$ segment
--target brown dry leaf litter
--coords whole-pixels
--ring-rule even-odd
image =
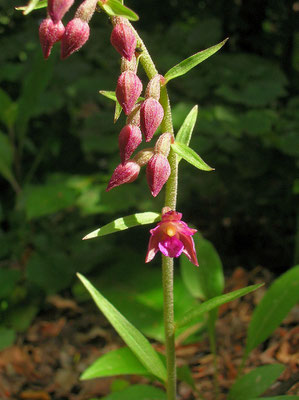
[[[21,335],[15,345],[0,352],[0,400],[24,399],[31,400],[88,400],[94,397],[100,398],[108,394],[113,378],[104,378],[81,382],[78,377],[96,358],[123,345],[122,342],[104,318],[98,313],[85,313],[73,299],[66,299],[59,296],[52,296],[48,300],[52,307],[51,311],[41,314],[24,335]],[[254,307],[261,299],[266,289],[265,287],[233,302],[223,305],[220,309],[220,317],[217,322],[217,334],[219,382],[219,400],[226,400],[226,394],[237,376],[238,368],[241,362],[246,338],[246,331]],[[299,307],[295,307],[270,339],[252,352],[245,367],[245,373],[260,365],[276,363],[286,364],[286,370],[275,384],[267,391],[266,395],[299,394]],[[185,346],[177,342],[177,362],[179,366],[187,364],[191,367],[193,377],[198,391],[193,391],[186,383],[179,383],[178,389],[181,400],[192,400],[196,399],[215,400],[215,390],[213,356],[209,353],[208,340],[204,338],[202,342]],[[236,290],[250,284],[264,282],[268,285],[271,279],[269,272],[259,267],[249,273],[239,267],[227,282],[226,291]],[[131,376],[126,378],[133,383],[148,382],[144,377]],[[156,349],[163,350],[162,345],[156,345]]]

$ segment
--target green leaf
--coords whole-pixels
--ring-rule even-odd
[[[143,213],[138,213],[130,215],[125,217],[119,218],[96,230],[90,233],[83,238],[83,240],[89,239],[113,233],[127,229],[135,226],[148,224],[159,221],[161,219],[161,215],[157,213],[151,212],[145,212]]]
[[[267,397],[261,397],[253,399],[249,399],[252,400],[258,400],[262,399],[267,400],[299,400],[299,396],[294,395],[281,395],[283,396]]]
[[[176,136],[176,142],[182,143],[188,146],[190,142],[195,124],[197,119],[198,111],[198,107],[196,104],[189,113],[185,119],[178,132]],[[181,159],[181,157],[178,157],[178,163]]]
[[[256,368],[247,374],[238,379],[233,385],[230,390],[228,395],[227,400],[249,400],[264,393],[269,386],[281,375],[285,368],[284,365],[274,364],[272,365],[268,365]]]
[[[20,271],[18,270],[9,269],[5,268],[1,268],[0,271],[0,300],[9,296],[13,290],[20,277]]]
[[[22,332],[26,331],[32,322],[39,310],[39,308],[35,305],[34,304],[26,305],[23,304],[22,306],[19,306],[13,309],[12,309],[7,318],[7,322],[12,328],[18,332]]]
[[[158,355],[149,342],[123,315],[119,313],[111,303],[99,293],[85,277],[78,273],[77,275],[91,295],[96,304],[113,326],[118,333],[140,361],[150,373],[165,382],[167,378],[166,370]]]
[[[281,276],[275,280],[264,296],[261,301],[255,309],[251,319],[249,327],[245,354],[247,355],[257,346],[269,337],[272,333],[280,324],[291,309],[299,300],[299,264],[286,272]]]
[[[186,257],[180,257],[181,272],[184,283],[192,296],[205,300],[218,296],[223,292],[224,286],[224,280],[222,262],[216,250],[211,242],[205,239],[197,233],[193,236],[198,259],[199,267],[195,269],[193,265]]]
[[[118,101],[116,101],[115,105],[114,120],[114,124],[116,123],[120,116],[122,111],[122,108]]]
[[[102,397],[101,400],[129,400],[127,399],[134,400],[166,400],[166,394],[162,390],[152,386],[139,384],[137,385],[133,385],[121,391],[113,393],[105,397]]]
[[[13,147],[12,147],[10,142],[9,141],[8,136],[3,133],[0,132],[0,173],[5,179],[9,181],[14,188],[18,188],[18,185],[15,178],[12,170],[13,154]]]
[[[80,379],[84,380],[102,377],[107,377],[107,376],[132,374],[137,375],[149,375],[148,371],[134,354],[128,347],[123,347],[105,354],[96,360],[92,365],[87,368],[81,376]]]
[[[257,289],[264,284],[257,284],[250,286],[219,296],[215,297],[206,301],[202,303],[196,307],[186,312],[184,318],[177,322],[176,326],[181,327],[187,325],[188,323],[197,319],[203,314],[212,310],[221,305],[236,299],[245,295]]]
[[[17,10],[23,11],[23,14],[26,15],[30,13],[33,10],[39,9],[47,7],[47,0],[39,0],[41,1],[36,0],[32,0],[25,6],[15,7],[16,11]]]
[[[100,2],[100,5],[106,13],[110,16],[117,16],[127,18],[128,20],[135,21],[139,20],[139,16],[133,11],[119,2],[118,0],[106,0],[108,1],[104,3]]]
[[[17,109],[17,105],[13,102],[9,96],[4,90],[0,88],[0,120],[9,128],[11,128],[15,121]]]
[[[14,330],[5,328],[4,327],[0,327],[0,351],[7,347],[11,346],[14,342],[16,338],[16,334]]]
[[[49,58],[46,63],[40,52],[36,52],[33,62],[31,70],[28,74],[24,76],[23,81],[22,93],[18,101],[18,112],[16,122],[17,134],[22,138],[26,134],[29,120],[34,114],[35,110],[38,106],[39,100],[41,95],[45,89],[50,79],[52,74],[55,57]]]
[[[201,170],[207,171],[211,171],[215,169],[213,168],[212,168],[204,162],[201,158],[196,152],[186,145],[182,143],[175,141],[171,146],[175,153],[197,168]]]
[[[77,191],[73,189],[66,186],[65,183],[60,183],[50,182],[43,185],[28,185],[24,190],[25,208],[27,216],[30,219],[36,218],[54,213],[67,208],[75,204],[76,200],[78,196]]]
[[[177,77],[181,76],[185,74],[190,70],[211,56],[215,53],[227,42],[228,38],[218,44],[197,53],[184,60],[169,70],[165,75],[166,80],[167,82]]]
[[[115,91],[110,91],[100,90],[99,93],[101,94],[105,97],[114,101],[118,101],[117,100],[116,96]]]

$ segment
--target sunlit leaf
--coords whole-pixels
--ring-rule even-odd
[[[268,365],[256,368],[247,374],[237,379],[231,388],[228,395],[227,400],[249,400],[264,393],[279,376],[281,375],[285,368],[285,366],[277,364]]]
[[[30,13],[33,10],[39,9],[47,7],[47,0],[32,0],[25,6],[15,7],[16,11],[17,10],[23,11],[23,14],[26,15]]]
[[[102,236],[120,231],[136,226],[141,225],[148,224],[159,221],[161,217],[161,215],[157,213],[151,212],[145,212],[143,213],[138,213],[130,215],[125,217],[119,218],[96,230],[90,233],[83,238],[84,240]]]
[[[96,304],[128,346],[140,361],[150,373],[165,382],[167,374],[165,367],[158,355],[149,342],[120,312],[104,297],[99,293],[85,277],[78,273],[77,275],[91,295]]]
[[[190,322],[196,320],[200,316],[205,313],[210,311],[221,305],[229,302],[245,295],[257,289],[264,284],[258,284],[250,286],[219,296],[215,297],[204,302],[200,304],[196,307],[186,312],[184,318],[177,322],[176,326],[179,327],[187,325]]]
[[[299,264],[286,272],[281,276],[275,280],[255,309],[251,319],[248,331],[248,335],[246,349],[246,355],[257,346],[269,337],[272,333],[280,324],[291,309],[299,300]]]
[[[114,119],[114,123],[116,123],[120,116],[122,111],[122,108],[118,101],[116,101],[115,106]]]
[[[110,16],[117,16],[126,18],[129,20],[133,21],[137,21],[139,18],[137,14],[117,0],[108,0],[104,2],[100,2],[100,5],[106,13]]]
[[[175,78],[185,74],[190,70],[214,54],[227,42],[228,38],[218,44],[211,47],[195,54],[184,60],[169,70],[165,75],[166,80],[167,82]]]
[[[202,160],[200,156],[192,149],[186,145],[182,143],[175,141],[171,146],[175,153],[197,168],[201,170],[207,171],[211,171],[215,169],[213,168],[212,168]]]
[[[192,135],[195,124],[197,119],[198,111],[198,107],[196,104],[189,113],[185,119],[178,132],[176,136],[176,140],[177,142],[185,144],[187,146],[189,145]],[[181,157],[178,157],[178,163],[181,159]]]

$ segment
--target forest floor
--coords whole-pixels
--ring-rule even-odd
[[[87,312],[72,298],[65,298],[55,294],[47,299],[48,309],[40,313],[26,333],[20,335],[15,345],[0,352],[0,399],[55,400],[83,400],[98,399],[108,394],[112,383],[115,377],[80,381],[79,376],[93,361],[102,355],[123,345],[113,329],[99,312],[93,308]],[[244,297],[222,306],[219,311],[220,316],[217,322],[217,327],[219,400],[225,400],[228,391],[235,379],[242,359],[247,329],[253,309],[262,297],[266,289],[263,288]],[[244,372],[248,372],[258,366],[275,363],[285,364],[286,369],[279,379],[264,395],[275,396],[285,394],[299,394],[299,306],[296,306],[289,314],[271,338],[252,352],[245,366]],[[209,352],[208,339],[204,338],[201,342],[187,345],[177,344],[177,362],[179,366],[188,364],[200,395],[185,383],[178,383],[179,400],[192,400],[197,399],[216,400],[215,391],[213,357]],[[256,283],[264,282],[269,285],[273,277],[266,269],[258,268],[250,272],[238,267],[226,283],[226,291],[236,290],[247,285],[249,281]],[[125,376],[132,383],[148,383],[148,379],[138,376]],[[156,349],[163,352],[163,347],[157,343]]]

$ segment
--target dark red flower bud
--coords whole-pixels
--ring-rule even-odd
[[[88,23],[78,18],[73,18],[66,26],[64,34],[62,38],[61,51],[61,58],[64,59],[71,55],[73,53],[81,48],[85,44],[89,37],[90,29]]]
[[[73,4],[75,0],[48,0],[48,12],[51,18],[54,23],[58,23],[63,17]]]
[[[135,125],[126,125],[121,131],[119,135],[119,144],[120,154],[121,160],[123,164],[128,161],[130,157],[142,141],[142,135],[140,129]]]
[[[147,181],[152,194],[155,198],[158,195],[164,185],[167,181],[170,175],[171,169],[167,158],[161,154],[155,154],[149,161],[147,164],[146,173],[147,177]]]
[[[56,24],[55,25],[51,18],[45,18],[40,25],[39,30],[39,36],[43,54],[43,55],[46,60],[49,56],[51,52],[51,50],[53,46],[56,42],[60,41],[64,33],[65,29],[61,21],[60,21]]]
[[[123,164],[119,164],[116,168],[113,173],[106,189],[106,191],[109,191],[115,187],[125,183],[130,183],[137,179],[138,175],[140,171],[140,166],[136,163],[132,161],[128,161],[127,163]]]
[[[162,105],[158,101],[153,98],[147,98],[142,104],[140,110],[140,120],[141,130],[145,136],[146,142],[149,142],[162,121],[164,116],[164,111]]]
[[[135,53],[135,49],[137,44],[137,40],[130,26],[126,24],[122,23],[118,23],[113,29],[111,35],[110,41],[114,48],[125,58],[130,61]]]
[[[120,76],[117,83],[116,92],[116,96],[118,101],[122,107],[126,115],[130,114],[134,106],[142,91],[142,84],[139,78],[134,72],[130,71],[124,71]]]

